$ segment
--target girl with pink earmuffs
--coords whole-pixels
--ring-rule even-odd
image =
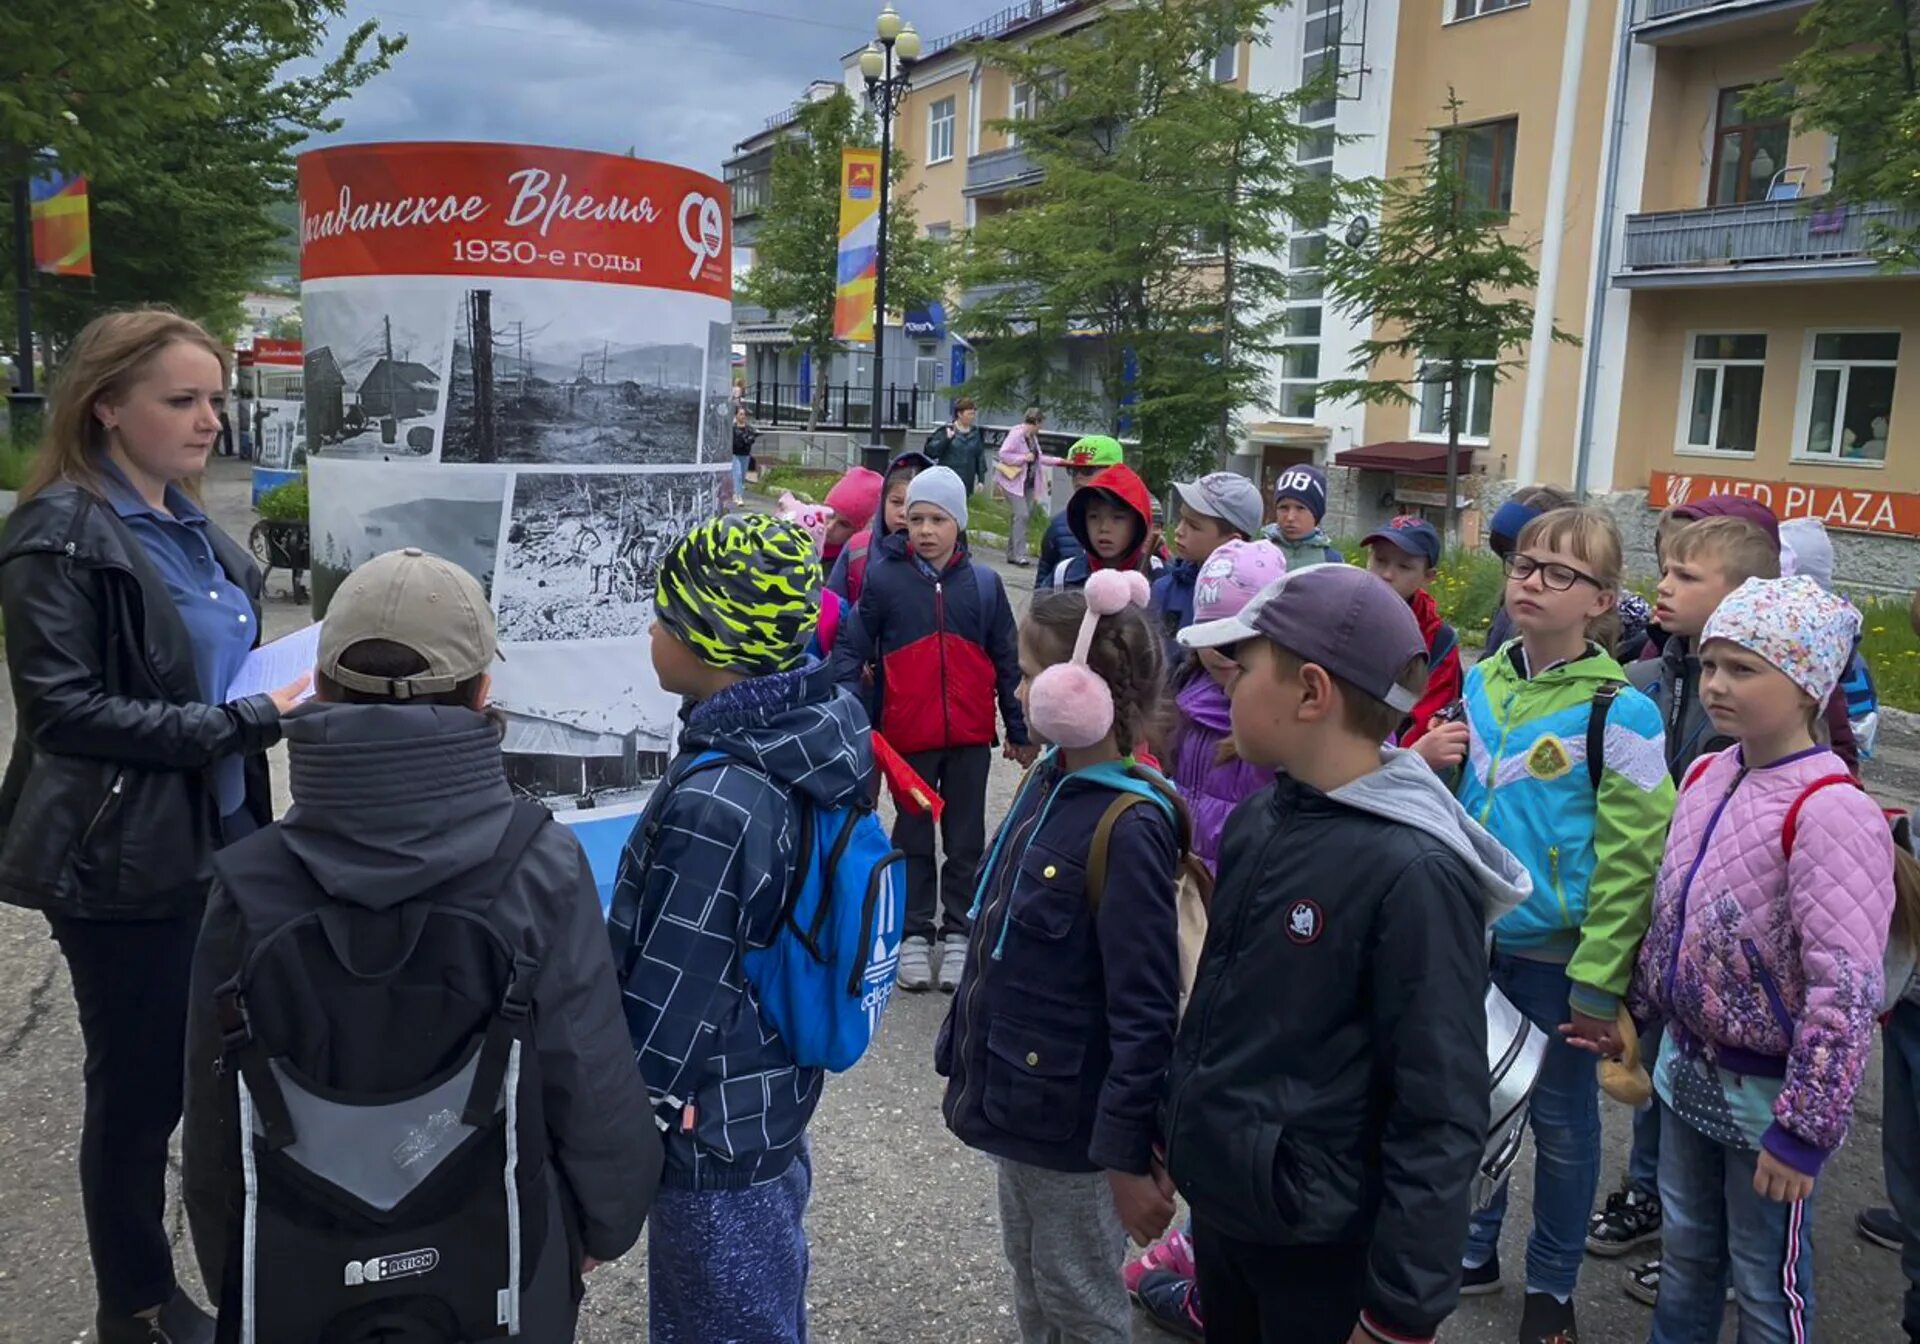
[[[943,1109],[947,1125],[964,1143],[995,1158],[1004,1247],[1013,1270],[1021,1338],[1130,1339],[1130,1305],[1120,1273],[1128,1238],[1144,1246],[1165,1230],[1173,1215],[1172,1186],[1153,1151],[1160,1085],[1172,1053],[1181,984],[1176,886],[1191,826],[1168,781],[1133,755],[1161,714],[1165,689],[1163,641],[1146,612],[1149,585],[1137,571],[1101,570],[1081,590],[1039,595],[1020,630],[1021,695],[1032,734],[1048,746],[1024,778],[978,878],[965,966],[954,1004],[936,1043],[936,1068],[947,1080]]]

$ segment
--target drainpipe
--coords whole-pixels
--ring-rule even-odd
[[[1610,292],[1615,238],[1622,142],[1626,132],[1626,100],[1633,50],[1632,31],[1637,0],[1621,0],[1621,17],[1615,57],[1615,75],[1611,98],[1612,123],[1605,161],[1601,207],[1595,223],[1601,229],[1590,303],[1585,362],[1572,489],[1582,501],[1587,495],[1600,371],[1601,350],[1606,328],[1605,309]]]
[[[1552,347],[1553,320],[1567,223],[1566,212],[1580,81],[1592,0],[1567,0],[1567,22],[1557,103],[1534,323],[1531,338],[1521,435],[1515,470],[1520,485],[1533,484],[1537,476],[1539,448]]]

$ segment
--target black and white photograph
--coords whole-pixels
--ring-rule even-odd
[[[500,280],[459,293],[444,462],[574,466],[691,464],[698,460],[708,329],[718,305],[709,297],[650,288],[592,283]]]
[[[732,325],[730,321],[715,321],[708,324],[706,364],[704,421],[699,461],[727,465],[731,456],[733,411],[732,406],[732,389],[735,372],[733,364]]]
[[[404,546],[416,546],[454,562],[476,577],[491,597],[510,473],[505,470],[446,470],[430,464],[380,463],[319,457],[311,460],[310,528],[316,612],[323,612],[334,591],[352,570],[377,555]]]
[[[447,368],[455,292],[442,283],[349,280],[329,285],[308,285],[304,293],[306,450],[316,456],[430,461],[437,458],[446,406]]]
[[[516,472],[495,604],[502,643],[629,638],[645,635],[653,617],[652,597],[657,567],[672,545],[698,523],[718,514],[723,472],[698,468],[678,471]]]
[[[509,779],[518,794],[538,799],[557,812],[635,808],[667,771],[680,701],[659,686],[644,647],[629,657],[609,659],[600,650],[584,651],[560,644],[513,647],[495,667],[490,706],[505,724],[502,745]]]

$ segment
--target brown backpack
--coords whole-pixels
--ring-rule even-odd
[[[1187,807],[1169,782],[1159,773],[1136,768],[1128,773],[1147,784],[1171,806],[1175,820],[1179,853],[1176,869],[1180,980],[1180,1008],[1183,1015],[1194,985],[1205,940],[1214,879],[1204,863],[1192,853],[1192,826]],[[1086,893],[1089,907],[1096,912],[1104,896],[1112,832],[1122,816],[1132,807],[1150,801],[1140,792],[1119,791],[1096,826],[1086,867]]]

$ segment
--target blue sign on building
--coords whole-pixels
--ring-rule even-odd
[[[904,316],[903,331],[910,339],[942,341],[946,335],[946,317],[943,304],[935,301],[924,308],[908,310]]]

